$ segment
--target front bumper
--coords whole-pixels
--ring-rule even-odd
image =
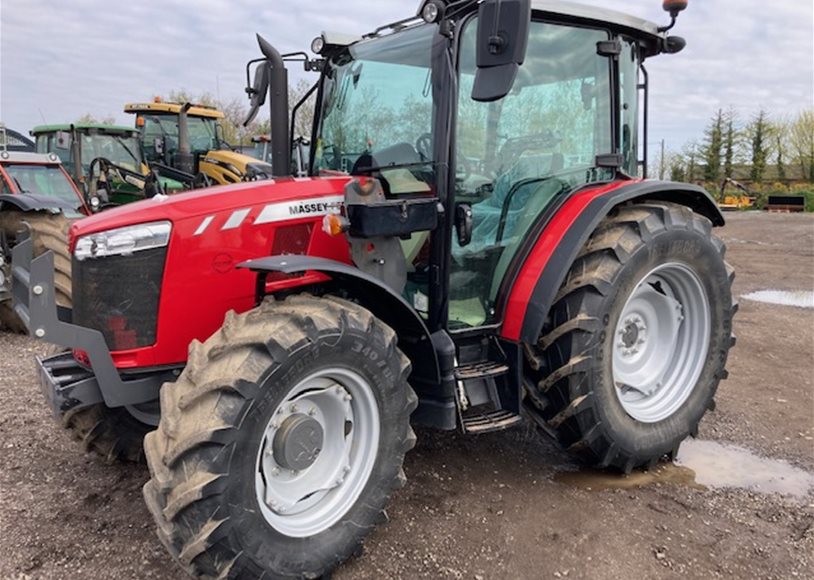
[[[72,324],[72,310],[56,305],[54,289],[54,257],[50,250],[33,259],[33,244],[30,238],[17,243],[12,252],[12,293],[14,309],[32,336],[66,348],[82,350],[87,354],[92,371],[80,366],[69,353],[38,360],[39,381],[46,398],[57,416],[72,410],[100,403],[112,408],[144,403],[157,399],[161,383],[175,379],[178,371],[166,370],[148,372],[137,378],[124,379],[115,367],[109,348],[102,333],[97,330]]]

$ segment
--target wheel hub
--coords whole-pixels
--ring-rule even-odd
[[[282,468],[299,471],[309,468],[317,459],[323,447],[324,430],[317,420],[304,414],[296,414],[287,418],[274,436],[272,445],[274,459]]]
[[[694,272],[682,264],[669,263],[656,268],[639,283],[628,298],[618,321],[613,349],[613,375],[618,397],[626,412],[636,419],[645,422],[657,422],[669,416],[684,402],[692,391],[706,359],[710,328],[710,311],[703,284]],[[694,315],[688,319],[688,312]]]
[[[355,372],[342,369],[328,369],[314,374],[289,390],[271,416],[260,445],[256,478],[257,497],[264,516],[275,529],[292,537],[306,537],[326,528],[349,507],[362,491],[375,461],[379,435],[378,410],[371,386]]]

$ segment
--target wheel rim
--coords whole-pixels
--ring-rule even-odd
[[[331,527],[354,505],[368,481],[376,459],[380,434],[380,423],[377,403],[372,386],[357,373],[346,369],[326,369],[312,374],[289,390],[273,413],[262,435],[257,457],[256,486],[257,499],[264,517],[277,531],[291,537],[307,537],[315,535]]]
[[[693,391],[705,365],[709,346],[711,323],[710,306],[704,286],[696,273],[684,264],[668,263],[653,270],[640,281],[627,300],[615,329],[612,362],[616,396],[627,414],[640,422],[655,423],[672,416],[683,404]]]

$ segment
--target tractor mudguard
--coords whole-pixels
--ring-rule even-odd
[[[434,348],[430,333],[424,321],[410,305],[400,296],[378,279],[363,272],[357,268],[334,260],[309,256],[289,255],[263,258],[242,263],[237,267],[249,269],[259,274],[258,290],[264,288],[263,280],[268,273],[275,272],[290,274],[312,271],[324,273],[337,283],[337,288],[349,297],[354,299],[393,329],[399,337],[398,346],[410,359],[413,365],[411,380],[434,385],[440,384],[439,360]]]
[[[92,371],[80,365],[68,353],[37,360],[40,386],[55,415],[59,417],[72,410],[103,402],[109,407],[118,407],[148,402],[156,399],[162,382],[175,379],[175,373],[166,369],[131,380],[122,378],[116,368],[103,335],[97,330],[71,324],[71,310],[56,304],[54,286],[54,255],[50,250],[32,260],[33,242],[28,238],[16,244],[12,251],[12,291],[15,311],[25,325],[31,335],[57,345],[83,351],[88,357]]]
[[[513,287],[509,288],[504,311],[504,323],[500,333],[504,339],[532,344],[537,341],[551,306],[573,262],[591,234],[614,207],[629,201],[667,201],[687,206],[697,213],[709,219],[715,227],[723,226],[726,221],[711,195],[701,187],[683,183],[659,181],[618,181],[610,184],[589,186],[573,193],[547,221],[532,239],[536,240],[523,261],[513,280]]]
[[[0,194],[0,209],[2,209],[7,205],[24,212],[32,211],[55,210],[59,210],[75,214],[77,213],[77,208],[69,203],[51,196],[38,195],[25,193],[19,194]]]

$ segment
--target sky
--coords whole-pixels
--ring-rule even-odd
[[[260,55],[254,35],[259,32],[283,52],[308,50],[311,40],[323,30],[355,34],[365,33],[380,25],[415,14],[418,0],[222,0],[141,0],[123,3],[106,0],[0,0],[0,120],[13,129],[27,131],[37,124],[71,122],[89,112],[98,118],[112,116],[121,124],[132,125],[132,118],[122,113],[123,104],[182,89],[194,94],[208,92],[225,100],[244,97],[245,62]],[[780,117],[814,106],[814,3],[809,0],[692,0],[673,33],[686,37],[689,46],[680,54],[659,56],[648,63],[651,81],[651,146],[664,139],[670,149],[679,149],[689,141],[701,138],[704,127],[717,109],[734,107],[746,122],[761,107]],[[668,20],[658,0],[581,0],[585,3],[628,12],[660,23]],[[311,77],[291,64],[291,79]]]

